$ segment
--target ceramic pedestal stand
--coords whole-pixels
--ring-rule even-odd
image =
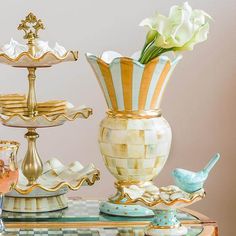
[[[150,226],[147,230],[147,235],[154,236],[173,236],[186,235],[187,231],[187,228],[181,224],[181,223],[177,218],[177,209],[187,207],[192,204],[202,199],[205,195],[204,188],[192,193],[185,192],[176,186],[172,186],[163,187],[159,189],[159,194],[154,194],[151,192],[146,191],[143,195],[135,199],[133,196],[126,194],[128,204],[139,204],[147,207],[154,212],[154,220]]]
[[[148,228],[147,233],[148,235],[153,236],[171,236],[186,235],[187,233],[187,228],[181,225],[181,224],[176,217],[177,213],[176,209],[170,209],[166,210],[153,210],[155,217],[153,221],[151,226]]]
[[[42,181],[38,178],[42,176],[44,168],[36,147],[36,140],[39,136],[35,129],[42,128],[48,128],[58,126],[63,124],[67,121],[73,121],[78,118],[88,118],[92,113],[92,109],[87,107],[77,108],[71,106],[61,113],[57,115],[47,115],[47,111],[40,114],[37,108],[36,91],[35,93],[36,71],[37,68],[46,68],[56,64],[68,61],[76,61],[78,58],[78,51],[67,51],[62,47],[57,44],[54,49],[49,48],[47,42],[39,41],[38,31],[44,28],[43,22],[34,15],[31,12],[21,23],[18,27],[19,30],[23,30],[25,34],[23,38],[27,40],[27,45],[20,44],[15,41],[7,46],[5,52],[0,53],[0,63],[7,64],[19,68],[27,68],[28,72],[28,78],[29,86],[26,113],[22,114],[15,112],[11,115],[0,114],[0,119],[4,126],[23,128],[27,128],[28,132],[24,135],[28,143],[28,149],[22,164],[21,169],[23,174],[16,187],[16,191],[6,196],[5,202],[3,208],[9,211],[29,212],[34,211],[38,212],[43,211],[47,211],[46,204],[49,201],[52,207],[48,210],[56,210],[67,207],[67,203],[64,195],[69,189],[74,190],[78,190],[85,181],[91,186],[99,177],[99,172],[94,167],[92,172],[88,172],[84,171],[83,166],[77,166],[76,170],[71,170],[76,177],[72,184],[67,181],[68,174],[64,172],[68,169],[60,168],[53,166],[48,170],[51,174],[46,185],[42,185]],[[55,184],[52,172],[54,170],[58,180]],[[48,107],[48,112],[53,109],[56,107]],[[16,53],[11,56],[8,54],[13,52]],[[60,173],[64,173],[63,177]],[[29,201],[33,204],[28,204]],[[21,179],[25,177],[27,179]],[[66,191],[64,188],[66,185]]]

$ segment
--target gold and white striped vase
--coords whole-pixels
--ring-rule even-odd
[[[128,197],[138,197],[147,188],[154,192],[158,190],[150,181],[160,173],[168,157],[170,149],[172,134],[171,129],[168,123],[160,113],[160,104],[163,94],[172,72],[181,57],[180,55],[172,60],[165,56],[161,56],[152,60],[145,65],[140,63],[134,58],[123,57],[117,53],[110,51],[103,53],[102,57],[97,57],[91,54],[86,54],[88,60],[97,78],[106,100],[108,108],[107,116],[100,122],[99,143],[101,152],[106,166],[111,173],[117,180],[116,186],[118,191],[114,197],[110,198],[110,202],[116,203],[123,202]]]

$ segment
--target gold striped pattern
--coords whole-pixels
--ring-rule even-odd
[[[109,102],[107,100],[105,90],[104,90],[101,82],[99,78],[99,75],[96,69],[92,66],[91,67],[93,71],[96,76],[100,89],[101,88],[103,95],[106,99],[107,106],[109,107]]]
[[[160,94],[160,92],[161,90],[167,75],[171,67],[170,61],[168,61],[165,66],[161,74],[155,89],[155,91],[151,101],[151,109],[154,109],[156,105],[157,100]]]
[[[115,58],[112,63],[109,64],[97,57],[87,58],[96,62],[90,63],[94,70],[96,75],[101,74],[102,78],[99,78],[99,82],[105,96],[109,109],[118,112],[126,112],[135,111],[140,112],[150,110],[158,110],[159,108],[161,98],[171,71],[172,63],[169,59],[165,59],[155,58],[145,65],[143,65],[131,58],[125,57]],[[98,65],[98,68],[92,64]],[[99,73],[95,71],[99,69]]]
[[[113,109],[117,110],[118,108],[117,102],[116,95],[112,78],[111,72],[109,66],[101,60],[98,60],[97,62],[101,71],[102,74],[108,91],[112,105]]]
[[[147,96],[149,88],[152,78],[154,71],[159,60],[160,59],[156,58],[146,65],[143,72],[142,79],[140,87],[139,100],[138,106],[139,110],[144,110],[146,104]]]
[[[125,110],[132,110],[132,88],[133,70],[133,60],[131,59],[126,58],[122,58],[120,59],[121,75],[122,82],[123,94]]]

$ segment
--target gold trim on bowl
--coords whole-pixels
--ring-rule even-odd
[[[124,187],[133,184],[132,182],[126,181],[119,181],[115,183],[115,187],[117,188],[117,195],[116,193],[117,198],[116,199],[112,198],[109,198],[110,201],[115,204],[129,205],[132,204],[141,203],[149,207],[154,207],[160,204],[163,204],[167,206],[172,206],[177,203],[183,203],[190,204],[194,202],[202,199],[206,196],[206,192],[204,191],[194,194],[188,199],[184,198],[178,198],[170,201],[166,201],[162,199],[152,200],[154,201],[149,201],[143,197],[139,197],[135,199],[132,198],[129,194],[124,191]],[[126,199],[126,201],[125,202],[122,200]]]
[[[8,56],[8,55],[4,53],[0,53],[0,58],[2,57],[6,59],[11,62],[17,63],[23,56],[27,57],[34,62],[38,62],[45,58],[47,56],[53,56],[56,60],[61,61],[65,60],[69,55],[69,54],[73,54],[72,55],[75,61],[78,59],[78,51],[70,51],[66,52],[63,56],[59,56],[50,51],[48,51],[39,57],[35,57],[31,55],[28,51],[27,51],[19,54],[16,58],[12,58]]]
[[[128,193],[124,193],[124,195],[117,200],[115,202],[113,199],[112,203],[119,204],[127,205],[132,204],[139,203],[139,202],[145,205],[145,206],[152,207],[156,206],[160,204],[163,204],[167,206],[172,206],[177,203],[185,203],[190,204],[194,202],[196,200],[200,200],[204,198],[206,194],[205,192],[201,195],[196,195],[194,196],[190,199],[179,198],[174,200],[170,202],[167,202],[161,199],[159,199],[155,201],[149,201],[145,199],[142,197],[136,199],[132,199],[129,195]],[[124,203],[123,204],[120,200],[124,198],[125,198],[128,200]]]
[[[75,191],[79,189],[85,181],[89,186],[92,186],[96,181],[100,180],[100,171],[98,170],[94,170],[93,173],[89,174],[89,176],[86,176],[79,180],[79,182],[74,186],[70,185],[68,182],[62,182],[58,184],[52,188],[48,188],[36,183],[30,186],[29,185],[27,189],[20,189],[17,185],[14,189],[14,190],[23,195],[26,195],[30,193],[35,189],[38,188],[43,190],[47,192],[55,192],[62,188],[63,187],[67,187],[71,190]]]
[[[73,121],[79,117],[80,115],[84,118],[87,119],[91,114],[92,116],[93,110],[90,108],[85,108],[78,111],[73,114],[73,112],[71,112],[71,115],[67,114],[62,114],[56,115],[52,117],[53,116],[47,116],[46,114],[33,116],[34,117],[25,116],[21,114],[15,114],[10,116],[6,116],[7,117],[9,118],[4,119],[4,118],[0,116],[0,119],[4,125],[7,125],[7,122],[11,121],[14,117],[18,117],[22,120],[27,122],[28,121],[35,121],[36,119],[43,118],[47,121],[50,122],[54,122],[62,118],[64,118],[69,121]],[[84,112],[88,112],[88,115],[84,114]],[[3,115],[5,116],[4,113]]]

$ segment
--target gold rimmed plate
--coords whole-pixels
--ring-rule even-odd
[[[26,194],[28,198],[29,197],[35,197],[56,196],[67,192],[70,190],[77,191],[83,186],[90,186],[100,179],[100,173],[98,169],[91,163],[85,166],[83,166],[78,160],[68,165],[63,165],[58,159],[54,158],[47,161],[44,165],[43,174],[38,178],[37,183],[29,186],[27,180],[20,170],[18,183],[15,187],[13,191],[7,194],[6,196],[11,197],[25,197]]]
[[[12,191],[4,196],[4,203],[3,208],[5,211],[16,212],[25,212],[29,213],[36,212],[45,212],[58,210],[66,208],[68,205],[68,201],[66,195],[67,192],[71,190],[75,191],[79,191],[81,187],[90,186],[100,179],[100,173],[98,169],[91,163],[85,166],[83,166],[78,160],[68,165],[63,165],[58,159],[54,158],[44,164],[43,174],[37,179],[37,183],[28,186],[28,182],[20,169],[19,174],[19,180],[17,184]],[[19,162],[19,167],[21,164]]]
[[[170,208],[173,209],[177,209],[187,207],[192,204],[203,199],[205,197],[205,193],[203,189],[199,191],[189,195],[188,197],[180,197],[173,200],[168,201],[161,199],[151,201],[144,198],[140,198],[135,200],[134,202],[137,204],[138,203],[149,208],[150,209],[155,210],[153,209],[166,210]]]
[[[136,198],[132,197],[129,193],[124,191],[122,195],[121,195],[115,200],[113,200],[113,203],[120,204],[136,204],[141,205],[153,210],[157,209],[162,210],[173,209],[177,209],[181,208],[186,207],[204,198],[206,194],[203,188],[195,192],[191,193],[189,193],[185,192],[176,186],[171,185],[169,186],[160,188],[158,193],[156,193],[145,191],[142,196],[140,196]],[[126,199],[126,202],[124,203],[123,199]]]
[[[79,118],[82,118],[87,119],[92,113],[92,109],[87,107],[82,106],[80,107],[72,107],[67,109],[66,113],[52,116],[48,116],[45,114],[32,117],[25,116],[21,114],[16,114],[9,116],[3,115],[5,114],[0,114],[0,119],[3,125],[12,127],[27,128],[41,128],[57,126],[64,124],[67,121],[73,121]]]
[[[0,63],[6,64],[10,65],[14,67],[22,67],[26,68],[31,67],[49,67],[56,64],[63,62],[72,61],[76,61],[78,58],[78,51],[69,51],[62,56],[60,56],[51,51],[49,51],[39,56],[41,57],[34,57],[28,52],[23,52],[19,54],[16,58],[9,57],[8,55],[4,53],[0,53]]]

